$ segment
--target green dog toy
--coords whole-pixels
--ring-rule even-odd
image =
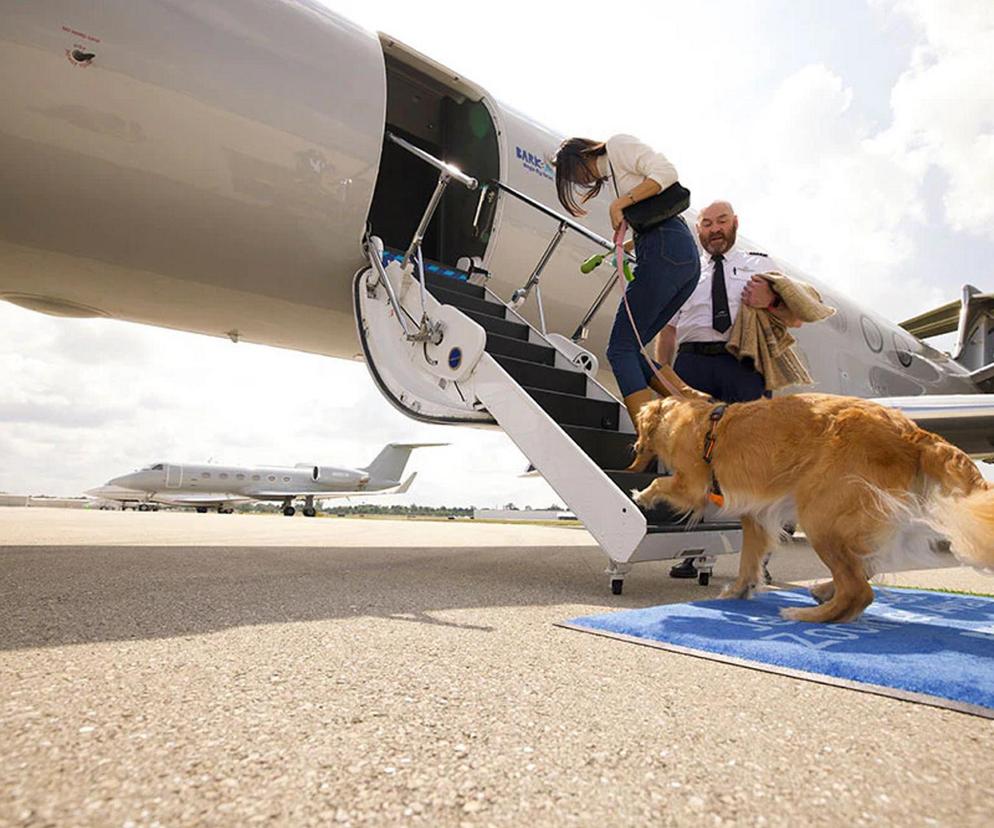
[[[586,260],[580,265],[580,272],[584,274],[589,274],[603,263],[609,254],[594,254]],[[628,259],[626,258],[623,263],[623,273],[626,281],[631,282],[635,278],[630,266]],[[611,264],[616,267],[616,257],[611,256]]]

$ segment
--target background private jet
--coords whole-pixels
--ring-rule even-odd
[[[187,464],[155,463],[135,472],[112,479],[105,485],[85,492],[91,498],[122,503],[122,509],[130,505],[145,512],[154,504],[194,507],[199,513],[214,509],[221,513],[231,513],[233,504],[251,501],[282,501],[284,516],[295,515],[294,501],[301,498],[304,502],[302,513],[309,518],[317,515],[315,500],[374,494],[401,494],[408,491],[417,473],[413,473],[401,483],[401,478],[412,449],[445,444],[413,444],[391,443],[386,446],[368,466],[357,468],[320,466],[305,464],[288,467],[261,466],[253,467],[222,466],[211,464]]]
[[[464,76],[385,34],[372,33],[310,0],[212,0],[207,3],[115,0],[87,6],[56,0],[46,3],[7,3],[2,11],[0,165],[0,297],[26,308],[66,316],[105,316],[345,358],[363,357],[379,390],[399,411],[422,421],[502,428],[602,545],[618,578],[634,561],[676,557],[689,548],[706,555],[737,549],[734,525],[676,531],[671,515],[640,513],[627,494],[642,482],[624,473],[633,427],[614,396],[614,379],[601,365],[616,298],[610,272],[580,277],[577,264],[606,247],[608,187],[579,221],[558,212],[550,158],[562,136],[506,105]],[[779,269],[817,285],[838,315],[798,331],[799,348],[820,391],[881,399],[980,458],[994,455],[994,400],[987,396],[994,372],[994,298],[973,288],[942,314],[940,329],[954,324],[960,335],[952,356],[938,351],[880,315],[781,261]],[[480,53],[480,59],[508,59],[500,49]]]

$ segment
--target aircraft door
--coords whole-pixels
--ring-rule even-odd
[[[166,464],[166,488],[176,489],[182,486],[182,466],[170,464]]]

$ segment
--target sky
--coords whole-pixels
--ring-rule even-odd
[[[604,137],[620,132],[635,134],[669,156],[694,194],[694,207],[722,197],[734,202],[745,236],[895,321],[956,298],[963,283],[994,290],[994,4],[987,0],[738,0],[707,3],[627,2],[621,15],[600,4],[511,2],[489,7],[465,2],[327,1],[327,6],[369,29],[387,32],[486,88],[492,95],[564,134]],[[528,462],[500,431],[420,425],[400,415],[379,396],[362,364],[107,320],[56,320],[0,302],[0,491],[73,495],[152,461],[348,465],[366,465],[385,441],[448,442],[450,446],[416,452],[409,467],[420,475],[410,494],[381,502],[490,506],[511,502],[538,507],[561,501],[541,479],[520,477]]]

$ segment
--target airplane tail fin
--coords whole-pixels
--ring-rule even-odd
[[[371,481],[399,481],[403,473],[410,456],[411,451],[416,448],[441,446],[448,445],[443,443],[390,443],[383,448],[377,456],[368,466],[363,468],[369,475]]]
[[[984,293],[972,285],[963,285],[960,300],[951,302],[900,323],[903,328],[913,335],[921,339],[953,332],[957,332],[957,341],[952,354],[955,361],[970,371],[970,378],[982,392],[989,393],[994,392],[994,311],[994,293]]]

